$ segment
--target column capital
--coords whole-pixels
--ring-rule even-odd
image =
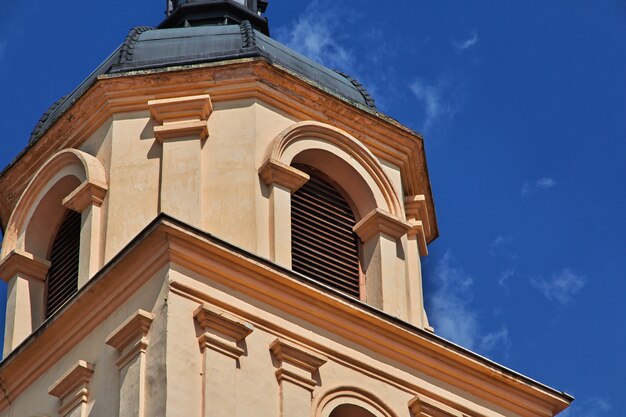
[[[101,184],[89,181],[85,181],[76,189],[62,201],[62,204],[69,209],[76,212],[81,213],[88,207],[91,206],[101,207],[104,201],[108,188],[105,184]]]
[[[84,404],[88,401],[89,392],[88,385],[94,372],[94,365],[83,360],[79,361],[54,383],[49,389],[49,394],[61,400],[61,406],[58,411],[59,415],[64,416],[68,415],[75,408]]]
[[[293,167],[275,159],[268,159],[261,167],[259,170],[259,174],[264,183],[269,186],[276,184],[286,188],[293,194],[310,179],[309,175]]]
[[[409,196],[405,197],[404,201],[406,214],[408,220],[414,220],[421,221],[423,225],[425,233],[430,233],[430,225],[428,207],[425,195],[416,195],[414,196]]]
[[[144,353],[148,344],[147,335],[155,315],[143,310],[138,310],[135,314],[128,319],[108,336],[106,340],[106,344],[113,347],[123,354],[117,362],[118,368],[122,368],[134,357],[140,353]]]
[[[24,275],[35,280],[44,281],[51,265],[49,261],[40,259],[29,253],[19,250],[14,250],[7,255],[0,263],[0,278],[6,282],[18,275]]]
[[[417,242],[419,250],[420,256],[428,256],[428,251],[425,231],[423,222],[419,220],[409,220],[409,224],[411,225],[411,229],[409,229],[408,234],[409,238],[414,238]]]
[[[148,101],[148,105],[152,117],[157,124],[154,128],[155,138],[162,143],[167,140],[188,137],[196,137],[202,140],[206,139],[209,135],[207,122],[213,110],[211,100],[208,94],[201,95],[153,100]]]
[[[253,330],[253,326],[228,313],[208,304],[204,303],[197,308],[194,313],[194,318],[201,328],[203,333],[198,339],[200,345],[203,350],[209,348],[230,357],[237,359],[244,354],[244,350],[238,346],[238,343],[245,339]]]
[[[387,212],[378,208],[376,208],[364,217],[355,225],[353,229],[363,242],[366,242],[378,234],[385,234],[397,240],[404,235],[411,229],[411,225],[406,221]]]
[[[313,375],[321,366],[327,362],[326,358],[296,345],[281,339],[276,339],[270,346],[270,351],[279,364],[279,369],[275,372],[279,382],[288,381],[310,391],[317,385],[317,381],[313,379]]]
[[[421,394],[417,394],[414,398],[409,401],[409,407],[412,417],[428,417],[432,416],[449,417],[467,417],[468,414]]]

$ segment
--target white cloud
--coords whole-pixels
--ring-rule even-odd
[[[507,285],[511,278],[512,279],[516,274],[516,268],[512,267],[502,272],[498,280],[498,284],[506,289],[508,289]]]
[[[607,415],[607,414],[612,408],[610,404],[606,399],[599,397],[592,397],[585,400],[578,400],[574,402],[570,408],[563,412],[560,416],[565,417],[602,417]]]
[[[295,22],[287,27],[277,29],[277,39],[288,46],[315,61],[332,68],[346,71],[352,67],[354,60],[353,54],[338,41],[341,37],[339,21],[336,14],[327,9],[322,9],[317,2],[313,2]]]
[[[470,37],[464,40],[458,41],[453,42],[454,47],[456,48],[459,53],[471,48],[477,44],[479,40],[479,38],[477,32],[471,32]]]
[[[485,353],[492,352],[501,347],[505,349],[510,345],[508,331],[505,327],[497,331],[485,334],[480,324],[478,313],[471,308],[471,302],[473,298],[473,279],[460,268],[454,265],[452,255],[448,251],[436,266],[433,278],[438,288],[431,296],[429,300],[430,306],[430,317],[437,334],[469,349],[478,349]]]
[[[462,100],[460,96],[451,91],[449,84],[441,80],[436,83],[429,83],[418,77],[410,86],[411,91],[417,99],[423,106],[425,117],[424,123],[422,129],[425,134],[432,128],[434,124],[440,120],[451,120],[456,114],[460,108]]]
[[[553,275],[550,279],[538,278],[532,278],[530,281],[531,285],[537,289],[550,301],[556,302],[564,306],[570,303],[575,295],[585,287],[587,280],[585,276],[576,273],[569,268],[565,268],[560,273]]]
[[[556,187],[557,183],[555,179],[550,177],[543,177],[534,182],[525,182],[521,190],[521,197],[528,197],[535,193],[539,191],[551,189]]]

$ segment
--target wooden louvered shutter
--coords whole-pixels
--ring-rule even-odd
[[[308,173],[311,178],[305,185],[292,195],[291,204],[292,248],[292,269],[356,298],[360,297],[361,274],[358,237],[354,234],[355,216],[347,201],[332,183],[321,174],[310,168],[298,166],[298,168]]]
[[[50,257],[51,266],[47,276],[46,317],[49,317],[57,311],[64,303],[76,293],[78,289],[78,279],[79,257],[81,222],[81,214],[70,210],[66,215],[61,224],[53,242]]]

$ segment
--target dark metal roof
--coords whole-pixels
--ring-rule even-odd
[[[254,29],[247,20],[239,25],[219,25],[164,29],[156,29],[143,26],[132,29],[121,46],[110,56],[74,91],[56,103],[44,114],[31,135],[29,144],[36,142],[95,82],[101,74],[117,74],[139,70],[157,69],[165,67],[258,57],[279,65],[347,100],[375,109],[375,102],[360,83],[345,74],[327,68],[307,58]]]

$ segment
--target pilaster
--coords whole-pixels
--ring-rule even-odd
[[[143,417],[145,413],[146,355],[148,344],[147,336],[154,317],[152,313],[143,310],[139,310],[106,338],[106,343],[116,349],[121,354],[116,362],[120,373],[120,394],[119,417]]]
[[[201,224],[202,207],[201,200],[201,173],[202,169],[201,156],[201,151],[204,141],[209,136],[208,125],[208,119],[212,112],[212,105],[209,95],[198,95],[185,97],[154,100],[148,102],[151,115],[155,123],[154,130],[155,138],[163,147],[161,166],[161,180],[160,201],[161,211],[171,215],[196,226]]]
[[[280,394],[281,402],[280,417],[310,417],[311,409],[312,392],[318,384],[316,374],[321,366],[327,362],[326,358],[281,339],[276,339],[270,346],[270,350],[277,364],[276,376],[280,387]]]
[[[81,214],[81,222],[80,251],[78,282],[78,287],[81,287],[98,272],[103,265],[103,253],[101,245],[102,217],[101,208],[107,193],[108,187],[104,184],[86,181],[62,201],[62,204],[69,209]]]
[[[246,353],[242,346],[245,339],[253,330],[252,325],[242,321],[234,316],[207,304],[202,304],[195,311],[194,318],[203,332],[198,339],[203,357],[203,417],[231,417],[236,415],[236,375],[239,358]]]
[[[301,187],[310,179],[309,175],[297,169],[276,160],[268,159],[259,170],[259,175],[262,181],[269,187],[270,195],[270,259],[280,265],[289,268],[292,266],[291,261],[291,195]]]
[[[409,223],[383,210],[377,208],[365,216],[352,228],[363,242],[364,258],[369,260],[369,264],[365,266],[368,283],[366,287],[366,298],[369,303],[392,315],[408,321],[408,304],[406,295],[407,287],[404,268],[399,267],[398,259],[398,251],[399,239],[408,233],[411,227]]]
[[[44,321],[44,304],[45,280],[50,265],[48,261],[36,258],[31,254],[21,251],[12,251],[0,264],[0,278],[8,283],[7,295],[6,322],[4,342],[4,358],[29,336],[37,326]]]
[[[89,397],[89,383],[94,371],[94,365],[82,360],[77,363],[49,388],[49,394],[58,398],[62,401],[58,411],[59,416],[64,417],[87,417],[88,414],[87,405]]]

